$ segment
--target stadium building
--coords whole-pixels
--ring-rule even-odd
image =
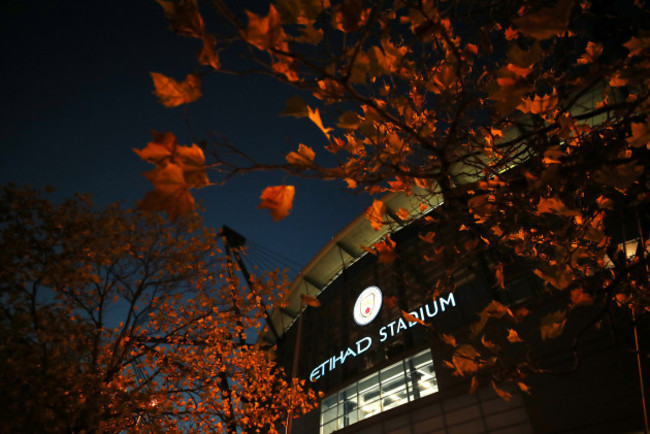
[[[293,421],[291,434],[333,433],[392,434],[458,433],[622,433],[643,432],[644,423],[639,378],[635,354],[621,349],[620,340],[631,339],[631,321],[616,335],[594,329],[581,337],[579,368],[573,371],[576,360],[570,350],[572,330],[591,318],[588,307],[579,311],[560,338],[541,343],[537,358],[565,375],[533,375],[526,380],[532,391],[530,395],[514,387],[501,386],[512,396],[509,400],[502,399],[487,380],[474,393],[470,393],[470,377],[456,375],[446,364],[454,350],[440,338],[444,334],[464,336],[478,319],[477,314],[494,299],[512,308],[526,307],[539,315],[553,311],[553,302],[542,297],[541,282],[523,266],[505,269],[506,290],[495,288],[493,263],[488,253],[473,256],[454,277],[456,289],[453,293],[439,293],[434,289],[443,272],[423,254],[427,246],[417,224],[402,225],[395,213],[399,208],[417,209],[416,199],[393,193],[384,199],[393,221],[377,232],[362,215],[330,241],[292,283],[286,308],[273,312],[268,329],[261,337],[268,345],[277,345],[278,359],[288,372],[300,378],[309,379],[324,395],[319,408]],[[382,263],[362,248],[378,241],[388,233],[395,242],[397,258],[391,263]],[[305,305],[303,294],[317,298],[321,307]]]

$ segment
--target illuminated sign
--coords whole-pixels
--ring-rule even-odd
[[[344,363],[368,350],[374,342],[372,336],[367,336],[360,339],[353,345],[328,358],[325,362],[313,369],[310,375],[310,379],[312,382],[317,380]],[[420,320],[425,321],[434,317],[440,312],[445,312],[445,310],[456,306],[454,294],[450,293],[446,299],[442,297],[429,301],[410,313],[412,315]],[[379,342],[383,342],[398,335],[403,331],[414,326],[419,323],[406,321],[402,317],[383,326],[379,330]],[[364,293],[372,288],[376,289],[381,297],[381,293],[379,288],[372,286],[363,291],[355,303],[354,314],[355,320],[358,324],[363,325],[368,324],[376,317],[381,306],[381,299],[379,297],[379,305],[373,304],[376,308],[376,313],[371,309],[367,313],[369,317],[372,316],[365,324],[360,323],[357,319],[357,311],[360,306],[370,306],[370,302],[368,302]]]
[[[361,326],[364,326],[372,322],[380,311],[382,303],[382,294],[380,289],[376,286],[370,286],[363,291],[356,300],[353,311],[353,316],[356,323]]]

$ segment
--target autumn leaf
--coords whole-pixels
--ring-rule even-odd
[[[504,32],[504,37],[505,35],[506,40],[511,41],[517,39],[519,35],[518,36],[518,31],[514,29],[510,26],[511,27],[506,28]]]
[[[138,203],[139,208],[154,211],[165,211],[173,222],[181,216],[189,213],[195,208],[195,203],[188,186],[185,181],[182,168],[178,165],[170,163],[165,166],[150,171],[144,174],[154,185],[154,190],[147,193],[144,199]]]
[[[614,187],[619,190],[624,190],[631,186],[641,175],[644,171],[644,166],[636,163],[638,162],[634,160],[626,163],[619,164],[614,166],[605,165],[596,171],[593,176],[594,180],[608,186]]]
[[[463,376],[468,375],[476,374],[484,362],[481,359],[481,354],[471,345],[465,344],[457,348],[452,357],[452,365],[456,370],[455,374]]]
[[[517,385],[522,392],[529,394],[531,393],[530,387],[524,383],[522,382],[517,382]]]
[[[508,333],[507,340],[512,343],[523,342],[523,341],[519,336],[516,330],[512,329],[508,329]]]
[[[199,38],[203,38],[204,26],[203,20],[199,12],[196,0],[183,0],[179,1],[165,0],[156,0],[161,6],[167,19],[169,20],[171,30],[175,33],[184,36]]]
[[[457,343],[455,338],[454,336],[443,333],[441,333],[440,336],[443,342],[453,347],[457,347]]]
[[[243,38],[249,43],[259,49],[265,51],[269,51],[272,49],[282,49],[286,50],[286,35],[281,25],[281,17],[273,5],[271,5],[267,16],[263,17],[255,14],[249,11],[246,11],[248,19],[248,27],[241,32]]]
[[[435,237],[435,233],[433,232],[428,232],[425,234],[418,234],[418,237],[427,243],[433,243],[434,237]]]
[[[602,53],[603,49],[602,44],[589,41],[585,50],[585,53],[577,60],[578,64],[587,64],[592,63],[598,59]]]
[[[332,129],[333,128],[325,128],[323,125],[318,108],[314,109],[312,109],[308,106],[307,105],[308,115],[309,119],[322,131],[325,136],[329,138],[330,136],[329,134]]]
[[[396,243],[387,236],[386,239],[373,245],[374,248],[377,253],[378,257],[378,263],[390,263],[394,262],[397,257],[395,250]]]
[[[580,212],[577,210],[573,210],[567,207],[562,200],[558,197],[552,197],[548,198],[541,198],[537,205],[537,213],[542,214],[547,213],[566,216],[579,216]]]
[[[500,351],[501,348],[493,342],[492,342],[488,340],[487,339],[485,335],[483,335],[480,340],[483,346],[487,349],[495,353],[499,351]]]
[[[396,214],[399,219],[403,221],[407,221],[410,219],[410,215],[409,211],[403,208],[399,208]]]
[[[206,173],[205,160],[203,150],[194,144],[190,146],[182,146],[177,143],[176,138],[173,133],[166,132],[160,133],[152,130],[153,140],[142,150],[134,149],[141,159],[156,165],[157,169],[145,175],[156,187],[157,179],[165,179],[153,175],[158,173],[170,164],[181,169],[185,187],[190,188],[200,188],[210,184]]]
[[[518,27],[518,31],[523,34],[534,38],[540,40],[546,39],[564,34],[567,29],[572,8],[573,8],[573,0],[559,0],[554,7],[544,8],[530,13],[519,18],[514,19],[513,23]]]
[[[593,297],[585,292],[582,288],[577,288],[572,290],[570,295],[571,301],[571,307],[574,307],[582,305],[588,305],[593,304]]]
[[[542,340],[545,340],[559,337],[563,333],[565,325],[567,320],[565,311],[557,311],[544,317],[543,317],[540,323],[540,333]]]
[[[628,56],[631,57],[636,56],[642,53],[642,51],[650,47],[650,37],[646,36],[639,37],[633,37],[622,45],[629,50]]]
[[[471,325],[471,330],[474,335],[478,335],[484,328],[489,318],[493,318],[500,319],[507,315],[512,317],[514,316],[508,307],[499,302],[493,299],[479,314],[479,321]]]
[[[301,294],[301,296],[300,296],[302,304],[313,307],[320,307],[321,305],[320,301],[316,298],[312,296],[305,294]]]
[[[381,230],[383,223],[384,216],[386,211],[386,207],[385,203],[380,200],[375,199],[372,205],[367,209],[365,213],[366,217],[370,223],[371,227],[376,231]]]
[[[361,120],[357,113],[351,111],[347,111],[340,116],[338,120],[337,127],[345,129],[356,129],[359,127]]]
[[[571,274],[563,267],[559,266],[547,266],[542,269],[535,269],[534,273],[549,284],[560,290],[565,289],[571,285],[573,281]]]
[[[631,131],[631,135],[626,139],[630,146],[635,147],[639,147],[646,146],[650,145],[650,130],[647,123],[638,123],[632,122],[630,125]]]
[[[479,382],[477,377],[473,375],[469,391],[470,394],[474,394],[477,390],[479,386]]]
[[[215,36],[210,34],[205,34],[203,37],[203,45],[201,50],[198,56],[199,64],[204,65],[210,66],[217,71],[220,67],[220,61],[218,56],[215,51],[215,47],[217,42]]]
[[[499,262],[496,266],[495,273],[495,277],[497,281],[497,283],[501,289],[505,289],[505,281],[504,277],[503,264]]]
[[[270,186],[265,189],[260,196],[261,202],[257,207],[260,208],[269,209],[274,221],[280,220],[286,217],[291,209],[295,191],[295,187],[292,185],[281,185],[279,186]]]
[[[298,118],[308,117],[309,113],[308,108],[304,101],[302,97],[298,96],[294,96],[286,100],[285,105],[284,111],[280,113],[280,116],[292,116]]]
[[[402,310],[401,311],[403,318],[412,323],[416,323],[425,326],[429,326],[431,325],[427,323],[420,319],[416,316],[414,314],[408,313]]]
[[[498,387],[494,381],[491,382],[491,383],[497,395],[506,401],[508,401],[512,398],[512,394]]]
[[[522,113],[526,114],[530,113],[535,114],[544,114],[551,111],[556,107],[558,99],[555,89],[551,95],[542,95],[544,96],[535,95],[532,99],[528,98],[523,98],[522,102],[519,106],[515,107],[520,110]]]
[[[174,79],[159,73],[152,72],[151,76],[154,82],[155,90],[153,93],[159,98],[159,102],[168,108],[170,108],[195,101],[202,96],[200,78],[195,74],[188,74],[185,81],[179,83]]]
[[[299,148],[297,152],[293,151],[289,153],[286,157],[287,163],[291,164],[303,166],[308,166],[312,164],[314,159],[315,155],[314,151],[309,147],[303,144],[299,144]]]

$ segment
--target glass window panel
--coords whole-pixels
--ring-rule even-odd
[[[400,406],[413,400],[438,392],[438,386],[430,351],[426,350],[413,356],[385,368],[378,372],[368,376],[323,400],[321,407],[321,434],[328,434],[334,431],[351,425],[359,421],[378,414],[386,410]]]
[[[381,411],[381,403],[379,399],[375,400],[375,401],[368,403],[359,409],[359,420],[362,420],[380,413]]]
[[[388,367],[380,371],[380,379],[382,383],[389,381],[394,378],[398,376],[403,376],[403,366],[402,361],[396,364]]]
[[[415,367],[418,368],[425,365],[432,365],[432,361],[430,352],[431,351],[427,350],[425,352],[421,352],[410,358],[410,360],[412,360]],[[409,362],[409,360],[408,359],[407,362],[407,366]]]
[[[394,379],[388,383],[382,383],[382,396],[386,396],[394,393],[399,390],[406,389],[406,384],[404,376]]]
[[[337,419],[338,416],[336,407],[329,409],[321,413],[321,424],[325,424]]]
[[[404,389],[399,390],[392,394],[386,396],[382,398],[383,400],[383,411],[408,403],[408,397],[407,388],[402,388]]]
[[[343,425],[348,426],[358,421],[358,411],[356,399],[356,395],[353,400],[348,400],[344,402],[343,407]]]
[[[356,399],[357,389],[357,383],[354,383],[354,384],[339,392],[338,401],[340,402],[346,400],[352,399],[352,398]]]
[[[321,430],[322,434],[329,434],[335,431],[340,428],[338,425],[337,420],[335,420],[330,422],[323,426]]]
[[[358,382],[358,386],[359,394],[361,394],[367,390],[373,387],[378,385],[379,382],[378,373],[369,376],[363,379]]]
[[[337,395],[333,395],[328,397],[327,397],[322,401],[321,406],[321,410],[324,411],[336,406],[338,399]]]
[[[423,378],[418,381],[418,387],[420,391],[420,397],[428,396],[438,391],[438,386],[437,381],[435,377],[431,377],[429,378]]]
[[[367,389],[363,392],[359,394],[359,407],[365,406],[369,402],[374,401],[380,397],[380,391],[379,386],[377,383],[373,388]]]

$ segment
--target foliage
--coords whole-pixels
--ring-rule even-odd
[[[246,330],[259,327],[267,308],[273,306],[282,283],[281,276],[270,275],[263,280],[255,279],[251,290],[245,290],[236,277],[234,266],[219,252],[216,235],[191,214],[171,225],[158,215],[123,210],[114,205],[95,212],[88,198],[82,197],[54,205],[32,191],[8,187],[3,189],[0,201],[0,333],[0,432],[121,432],[128,431],[221,432],[274,432],[275,427],[284,422],[289,412],[300,413],[311,408],[316,395],[305,390],[297,380],[289,382],[268,354],[247,340]]]
[[[616,305],[629,307],[638,316],[648,314],[648,255],[642,227],[648,220],[650,53],[650,17],[644,1],[534,0],[399,0],[389,1],[339,0],[276,0],[261,14],[229,7],[223,0],[213,0],[200,5],[215,10],[214,29],[204,23],[197,0],[159,0],[176,33],[203,41],[199,62],[203,73],[266,74],[296,89],[282,115],[309,119],[323,134],[324,147],[302,145],[286,157],[287,164],[263,164],[225,142],[213,142],[209,163],[203,166],[219,182],[239,173],[277,168],[294,174],[344,180],[351,190],[376,194],[394,192],[418,196],[421,204],[417,210],[399,210],[401,221],[418,220],[422,226],[422,239],[432,244],[425,257],[446,267],[449,278],[436,290],[454,290],[454,274],[465,258],[489,251],[495,289],[507,289],[507,271],[512,265],[529,267],[563,308],[530,316],[527,309],[514,311],[495,301],[482,312],[472,330],[476,342],[458,346],[450,363],[460,375],[474,375],[486,367],[496,379],[508,378],[527,388],[521,381],[530,371],[540,370],[516,349],[563,335],[573,310],[592,306],[591,318],[575,336],[573,349],[584,331],[600,323]],[[374,229],[381,230],[389,216],[383,202],[376,200],[366,213]],[[288,214],[291,200],[269,201],[265,192],[262,206],[271,209],[275,220]],[[497,321],[506,322],[499,337],[485,338],[485,326]],[[373,248],[388,263],[394,256],[388,239]],[[175,208],[175,196],[167,195],[148,207],[163,209]],[[531,336],[522,334],[524,322],[536,321]],[[243,56],[252,62],[233,61],[234,55]],[[457,234],[456,243],[441,234]],[[155,85],[163,103],[165,90]],[[196,186],[185,182],[184,192]],[[623,240],[637,240],[625,248]],[[153,180],[157,190],[163,180]]]

